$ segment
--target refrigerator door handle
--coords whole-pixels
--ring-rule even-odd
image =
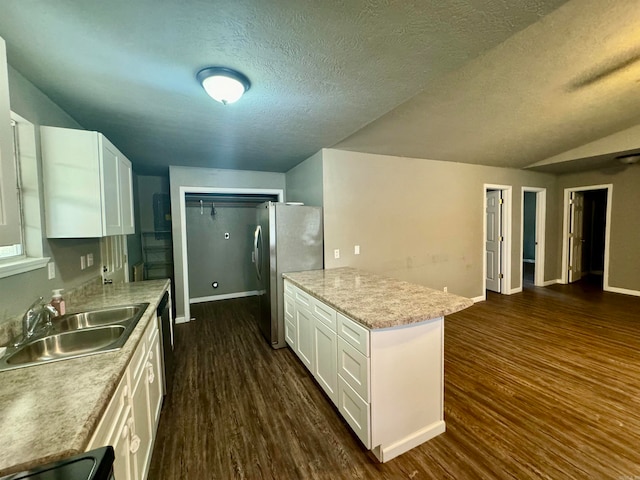
[[[259,224],[256,228],[254,235],[254,258],[255,262],[254,264],[258,280],[261,280],[262,275],[261,274],[261,261],[262,239],[262,234],[261,227]]]

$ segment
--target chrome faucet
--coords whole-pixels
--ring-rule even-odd
[[[16,346],[20,346],[41,330],[49,329],[52,326],[51,319],[59,315],[57,311],[51,304],[45,304],[42,297],[38,297],[27,310],[24,315],[22,321],[23,332],[21,340],[14,345]],[[41,325],[44,319],[45,324]]]

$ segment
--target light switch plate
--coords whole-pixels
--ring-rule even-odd
[[[93,253],[89,253],[88,255],[87,253],[87,267],[89,267],[93,266],[94,262]]]
[[[359,255],[360,253],[360,247],[359,245],[355,245],[354,248],[354,253],[355,255]]]
[[[81,270],[87,269],[86,268],[86,255],[85,257],[84,255],[80,257],[80,266]]]

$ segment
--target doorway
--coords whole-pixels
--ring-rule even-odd
[[[563,245],[563,262],[562,283],[571,283],[581,280],[593,284],[602,290],[608,290],[609,238],[611,211],[612,185],[602,185],[565,189],[564,202]]]
[[[544,286],[545,236],[546,206],[546,188],[522,187],[521,236],[522,241],[520,258],[522,270],[522,287],[529,286]]]
[[[484,215],[483,222],[484,226],[483,247],[485,253],[483,257],[483,273],[485,289],[484,296],[485,300],[487,290],[503,294],[512,294],[510,284],[511,261],[510,257],[511,247],[511,220],[512,186],[484,184]]]
[[[284,192],[280,189],[229,188],[203,187],[191,187],[181,186],[179,195],[180,203],[179,207],[181,212],[180,219],[181,243],[182,246],[180,254],[182,262],[182,275],[183,285],[182,292],[175,293],[182,296],[184,308],[184,317],[176,318],[176,323],[182,323],[191,321],[190,310],[189,253],[187,235],[187,199],[193,200],[193,195],[226,196],[235,196],[239,197],[244,196],[268,196],[282,202],[284,199]],[[205,212],[209,217],[215,208],[215,200],[210,200],[204,212],[204,197],[200,197],[203,201],[203,217]],[[218,299],[230,298],[228,295],[211,295],[212,300]],[[197,214],[199,214],[200,204],[200,199],[196,199],[197,203]],[[213,284],[217,280],[213,279],[209,285]],[[231,240],[231,234],[228,239]]]

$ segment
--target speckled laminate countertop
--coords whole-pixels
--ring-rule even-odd
[[[150,281],[104,286],[96,286],[66,306],[69,312],[135,303],[149,302],[148,307],[123,347],[117,351],[0,372],[0,476],[20,471],[36,465],[56,460],[84,451],[149,322],[156,319],[155,312],[163,293],[169,288],[169,280]]]
[[[405,325],[444,316],[467,308],[474,303],[470,299],[441,291],[348,267],[332,269],[285,273],[283,277],[290,280],[295,285],[370,329],[379,329]]]

